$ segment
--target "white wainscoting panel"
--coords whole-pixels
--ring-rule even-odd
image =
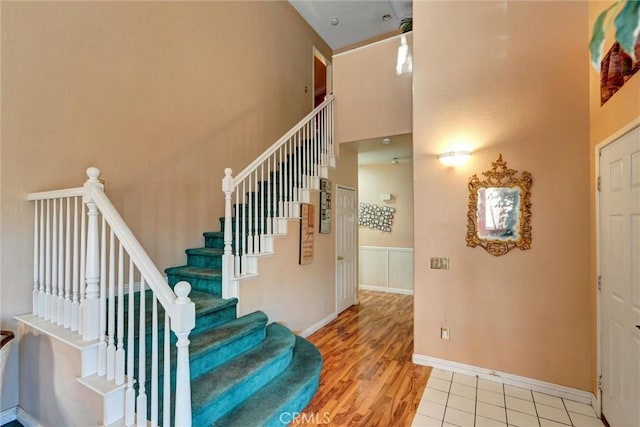
[[[359,246],[359,287],[363,289],[405,294],[413,294],[413,248],[386,247],[366,246]]]

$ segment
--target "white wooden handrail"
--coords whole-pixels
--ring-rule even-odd
[[[117,386],[126,386],[126,397],[122,399],[120,413],[115,419],[105,420],[105,424],[122,417],[126,425],[147,425],[147,400],[150,399],[151,421],[157,424],[159,417],[159,352],[165,354],[163,375],[170,376],[170,348],[169,329],[177,336],[176,390],[173,394],[167,377],[163,381],[163,425],[191,426],[191,400],[189,368],[189,334],[195,326],[195,305],[188,297],[192,287],[186,282],[180,282],[172,289],[104,192],[99,169],[90,166],[87,170],[88,179],[83,187],[30,193],[26,199],[34,202],[34,260],[33,314],[78,333],[86,341],[98,341],[96,360],[97,374]],[[163,348],[159,345],[159,329],[163,327],[157,311],[158,301],[165,310]],[[153,313],[148,317],[145,311],[145,290],[150,292]],[[169,418],[172,412],[168,410],[170,394],[176,397],[173,424]],[[134,317],[138,317],[139,334],[136,342],[134,332]],[[148,373],[144,355],[148,353],[151,360]],[[134,292],[134,279],[139,278],[139,292]],[[135,349],[139,355],[137,368],[133,362]],[[151,345],[146,342],[147,330],[151,332]],[[145,390],[145,381],[150,381],[150,395]],[[129,320],[125,326],[125,308]],[[137,380],[139,386],[137,390],[133,386]],[[125,280],[128,284],[125,298]],[[139,302],[136,313],[136,298]]]
[[[175,305],[177,297],[168,285],[165,279],[131,231],[106,195],[99,187],[89,186],[85,197],[94,202],[105,219],[124,248],[128,253],[139,271],[144,275],[151,290],[155,292],[161,305],[168,311],[171,317],[177,316]]]
[[[308,114],[250,164],[234,177],[230,168],[225,169],[221,187],[225,197],[224,248],[222,266],[222,297],[238,297],[237,278],[256,273],[255,259],[251,256],[272,252],[269,236],[280,232],[280,219],[298,217],[300,203],[305,203],[306,190],[318,189],[321,176],[327,178],[328,167],[334,165],[335,157],[333,114],[334,95],[330,95],[321,104]]]
[[[302,119],[266,150],[257,158],[234,177],[235,182],[240,182],[243,180],[262,163],[269,157],[273,155],[282,145],[299,131],[304,125],[308,123],[321,111],[334,101],[334,95],[329,95],[326,99],[306,116]]]

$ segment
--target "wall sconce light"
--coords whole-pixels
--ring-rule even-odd
[[[471,151],[449,151],[451,152],[446,152],[438,155],[438,160],[444,165],[448,167],[455,167],[460,166],[468,161],[471,155]]]

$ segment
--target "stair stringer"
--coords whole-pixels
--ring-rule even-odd
[[[289,236],[288,230],[289,222],[296,222],[300,220],[300,209],[299,207],[301,203],[312,203],[312,195],[319,192],[320,184],[320,178],[324,178],[328,177],[328,166],[320,166],[321,172],[320,176],[309,177],[311,180],[311,188],[305,188],[299,189],[299,202],[291,202],[290,211],[293,215],[289,217],[284,217],[276,218],[276,229],[274,233],[264,235],[265,251],[260,253],[243,255],[244,260],[247,264],[247,273],[239,276],[232,277],[227,288],[223,287],[223,298],[238,298],[237,311],[240,313],[241,300],[239,299],[240,287],[242,282],[259,277],[259,260],[265,257],[269,257],[277,255],[274,244],[276,239],[285,238]]]

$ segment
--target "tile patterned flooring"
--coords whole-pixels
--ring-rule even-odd
[[[604,426],[591,406],[573,401],[481,378],[434,368],[431,374],[411,426],[418,427],[447,427],[451,426],[472,427],[514,426],[519,427],[562,427],[566,426],[585,427],[600,427]]]

